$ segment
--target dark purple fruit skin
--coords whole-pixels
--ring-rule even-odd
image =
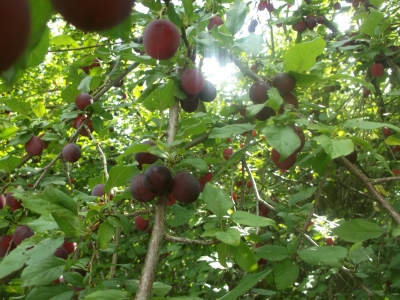
[[[0,194],[0,209],[3,209],[5,207],[6,203],[6,197],[4,195]]]
[[[353,164],[355,164],[355,163],[357,160],[357,151],[355,150],[349,154],[345,156],[343,156]]]
[[[57,257],[65,260],[68,259],[68,251],[66,249],[62,248],[58,248],[54,253],[55,256]]]
[[[180,105],[182,109],[183,110],[188,113],[192,113],[196,111],[199,104],[199,98],[197,97],[191,100],[186,100],[180,101]]]
[[[286,170],[294,166],[296,162],[297,156],[297,152],[295,152],[289,156],[284,160],[280,162],[279,161],[281,156],[279,152],[274,148],[273,149],[271,155],[273,163],[277,168]]]
[[[135,153],[134,158],[138,163],[138,169],[141,170],[142,170],[143,163],[144,164],[152,164],[156,162],[159,158],[156,155],[144,152],[138,152],[140,153]],[[143,144],[147,144],[151,146],[155,146],[156,145],[154,142],[150,141],[144,141],[140,143]]]
[[[23,225],[18,227],[17,227],[12,235],[14,244],[17,246],[25,239],[30,237],[34,235],[34,233],[32,229],[27,226]]]
[[[30,140],[29,141],[25,143],[25,149],[29,155],[36,156],[37,156],[41,155],[45,147],[45,143],[37,136],[32,136]]]
[[[148,229],[149,225],[149,221],[148,219],[144,219],[141,215],[137,216],[135,220],[135,224],[136,228],[140,231],[146,231]]]
[[[270,87],[266,82],[262,81],[258,81],[253,84],[250,88],[249,93],[250,100],[255,104],[262,104],[266,102],[269,98],[267,94],[267,93],[270,88]]]
[[[275,111],[270,107],[266,106],[262,108],[260,112],[258,112],[255,116],[256,119],[260,121],[264,121],[271,117],[276,115]]]
[[[205,85],[203,89],[198,95],[198,97],[201,101],[206,102],[211,102],[214,100],[215,100],[217,94],[215,86],[209,81],[205,80]]]
[[[0,68],[0,73],[8,69],[20,58],[27,46],[30,34],[30,15],[29,0],[2,0],[0,3],[0,39],[1,43]]]
[[[177,201],[184,203],[192,203],[197,200],[200,194],[200,185],[197,179],[191,174],[187,172],[180,172],[173,177],[172,184],[171,193]]]
[[[87,106],[93,104],[93,100],[91,96],[89,94],[85,93],[80,93],[75,99],[75,104],[79,110],[85,110]]]
[[[280,93],[284,95],[285,94],[291,93],[294,89],[296,85],[296,81],[294,77],[291,74],[287,73],[282,73],[278,74],[274,77],[272,85],[276,88],[277,88]]]
[[[151,192],[144,187],[143,182],[143,174],[139,174],[132,179],[129,189],[131,194],[133,198],[140,202],[148,202],[152,200],[156,197],[156,194]]]
[[[92,196],[103,197],[105,193],[104,186],[105,188],[105,184],[99,184],[95,186],[94,187],[92,190],[91,194]]]
[[[158,195],[161,195],[165,193],[170,189],[172,182],[172,175],[169,169],[162,165],[155,164],[148,167],[144,173],[142,178],[144,187],[151,192]]]
[[[83,1],[79,0],[51,0],[52,3],[56,11],[60,13],[66,21],[70,23],[79,29],[85,31],[100,31],[112,28],[126,19],[131,13],[134,0],[87,0]]]
[[[62,151],[62,155],[65,160],[72,163],[76,162],[80,159],[81,155],[81,150],[79,146],[75,144],[71,143],[63,147]]]
[[[2,235],[4,236],[0,236],[0,258],[5,256],[6,253],[10,246],[10,250],[10,251],[14,249],[15,247],[15,245],[13,244],[11,244],[11,248],[10,245],[12,238],[12,236],[10,235]]]
[[[13,212],[18,209],[22,207],[21,203],[16,199],[12,195],[12,193],[8,193],[6,197],[6,202],[8,206],[9,206],[11,211]]]

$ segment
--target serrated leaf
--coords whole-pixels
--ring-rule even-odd
[[[354,144],[352,140],[350,139],[332,139],[325,135],[319,135],[321,136],[314,137],[313,140],[317,141],[323,148],[325,152],[329,155],[331,159],[334,159],[338,157],[347,155],[354,151]]]
[[[17,166],[21,163],[22,160],[23,159],[12,156],[7,156],[5,157],[0,159],[0,170],[5,170],[3,171],[9,174],[12,173]]]
[[[114,187],[118,187],[124,185],[128,178],[132,176],[132,175],[136,169],[136,167],[134,166],[114,166],[109,172],[109,178],[106,183],[104,188],[106,193],[110,192],[110,190]]]
[[[82,226],[82,222],[80,218],[76,216],[65,216],[61,214],[58,212],[54,212],[50,215],[53,217],[60,229],[62,231],[68,236],[78,236],[80,232],[80,230]]]
[[[174,205],[169,208],[170,213],[171,211],[171,216],[167,218],[167,224],[171,226],[172,227],[177,227],[184,224],[188,224],[190,220],[194,217],[194,212],[186,209],[178,205]]]
[[[260,257],[269,261],[279,261],[284,259],[288,257],[288,252],[286,248],[282,246],[272,245],[266,245],[255,249],[256,254],[260,256]]]
[[[280,160],[282,161],[295,152],[299,147],[301,142],[300,139],[293,130],[293,129],[287,126],[271,125],[272,126],[267,126],[262,129],[262,133],[266,136],[266,139],[270,145],[276,149],[281,155]]]
[[[283,103],[284,102],[282,97],[279,92],[276,88],[273,87],[269,89],[267,93],[269,98],[266,102],[265,105],[271,107],[276,112],[278,111]]]
[[[44,116],[46,112],[46,110],[44,104],[42,102],[38,102],[32,109],[32,110],[37,117],[40,118]]]
[[[362,219],[354,219],[344,223],[337,227],[332,230],[332,233],[338,236],[345,241],[357,243],[358,242],[362,242],[368,239],[380,237],[383,233],[382,229],[375,223]]]
[[[230,198],[222,189],[218,188],[211,184],[207,183],[202,193],[202,196],[207,207],[210,211],[216,215],[218,219],[222,219],[226,215],[228,210],[233,206],[232,200]]]
[[[172,80],[168,80],[168,82],[158,87],[152,92],[144,99],[143,104],[148,110],[153,112],[157,110],[163,110],[169,107],[174,104],[175,98],[174,99],[175,87],[174,83]]]
[[[305,42],[297,44],[285,52],[284,59],[284,66],[285,72],[294,71],[300,73],[308,70],[315,65],[316,61],[316,57],[322,54],[325,47],[326,43],[322,37],[319,37],[314,40],[309,42]]]
[[[113,226],[111,226],[108,222],[104,222],[99,226],[98,235],[98,239],[99,245],[101,249],[105,249],[107,248],[109,243],[115,232],[115,230]]]
[[[257,270],[258,268],[257,260],[255,256],[249,247],[242,241],[240,241],[240,243],[238,247],[231,247],[232,256],[235,261],[244,271],[249,272],[253,272]]]
[[[349,256],[352,261],[354,264],[358,264],[364,261],[368,261],[370,259],[370,255],[371,255],[374,253],[371,247],[364,248],[361,243],[356,243],[350,248],[349,252]]]
[[[12,110],[10,111],[16,112],[25,117],[29,116],[29,115],[31,111],[31,104],[28,102],[24,101],[20,99],[13,99],[11,100],[6,100],[5,102],[7,106]]]
[[[215,235],[220,241],[224,243],[235,247],[239,246],[240,242],[240,233],[237,229],[233,228],[229,228],[227,231],[223,232],[217,232]]]
[[[21,275],[22,286],[45,285],[49,284],[58,278],[59,278],[63,271],[64,267],[66,263],[65,260],[58,258],[53,255],[35,264],[31,264],[24,269]]]
[[[193,167],[198,170],[202,172],[207,172],[209,169],[207,164],[203,159],[197,158],[193,158],[191,159],[186,159],[182,160],[179,164],[175,165],[178,167],[189,166]]]
[[[313,187],[311,188],[305,189],[295,194],[290,195],[288,202],[289,206],[290,207],[297,203],[301,201],[309,198],[314,194],[317,189],[317,187]]]
[[[241,49],[244,52],[250,55],[256,55],[262,51],[263,49],[264,40],[262,36],[252,33],[249,36],[238,41],[233,44],[233,47],[237,47]]]
[[[231,6],[227,12],[226,26],[229,31],[233,36],[238,32],[240,31],[244,24],[245,19],[246,15],[246,4],[243,2],[239,0],[235,0],[235,1]]]
[[[276,223],[274,220],[260,216],[255,215],[244,211],[236,211],[231,214],[230,219],[234,222],[240,224],[249,226],[258,227],[272,226],[276,228]]]
[[[344,263],[344,259],[348,256],[347,249],[339,246],[323,246],[319,247],[317,246],[313,247],[306,248],[302,250],[298,253],[301,259],[310,264],[314,265],[325,264],[334,267],[342,267]]]
[[[375,35],[375,30],[382,21],[384,17],[384,14],[373,9],[370,9],[370,15],[365,19],[363,21],[360,27],[360,33],[369,35],[371,37]]]
[[[26,300],[44,300],[42,299],[51,300],[70,300],[74,294],[75,293],[69,286],[65,285],[57,284],[59,285],[45,286],[39,286],[30,291],[29,295],[26,298]]]
[[[274,270],[274,276],[277,289],[282,290],[288,288],[293,285],[296,281],[298,277],[299,273],[299,268],[296,262],[289,259],[285,259],[285,260],[280,261],[276,266]]]
[[[241,134],[246,131],[253,130],[255,127],[255,125],[249,124],[234,124],[232,125],[227,125],[223,127],[219,128],[213,128],[210,133],[209,138],[226,138],[231,136],[232,135],[237,135]]]

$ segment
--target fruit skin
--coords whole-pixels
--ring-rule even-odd
[[[205,85],[205,80],[202,73],[198,70],[193,68],[191,69],[187,69],[181,73],[180,83],[182,88],[186,93],[193,95],[200,93],[203,89]]]
[[[400,170],[398,169],[393,169],[392,171],[397,177],[400,173]]]
[[[92,68],[98,67],[101,67],[101,63],[99,59],[97,58],[95,58],[89,66],[80,66],[79,68],[83,70],[86,74],[90,74],[89,73]]]
[[[79,110],[85,110],[87,106],[93,104],[93,100],[91,96],[89,94],[85,93],[80,93],[75,99],[75,104]]]
[[[75,144],[71,143],[70,143],[66,145],[65,145],[62,150],[62,155],[64,159],[68,162],[74,163],[78,161],[80,159],[81,155],[81,150],[79,146]]]
[[[156,194],[151,192],[144,187],[143,182],[143,174],[139,174],[132,179],[129,189],[131,194],[133,198],[140,202],[148,202],[152,200],[156,197]]]
[[[390,128],[386,127],[382,128],[382,131],[385,137],[389,137],[388,136],[392,135],[392,132]]]
[[[300,33],[302,32],[306,29],[306,25],[305,22],[301,21],[296,22],[298,23],[292,25],[293,30],[294,30]]]
[[[295,125],[290,125],[289,127],[293,129],[294,133],[300,138],[300,146],[296,149],[295,153],[297,153],[301,152],[304,147],[305,143],[305,136],[303,130],[299,127]]]
[[[246,185],[248,188],[252,188],[253,186],[252,182],[250,181],[246,183]]]
[[[140,215],[135,218],[135,224],[136,228],[140,231],[146,231],[148,229],[149,225],[149,220],[147,219],[145,219]]]
[[[58,248],[54,253],[55,256],[57,257],[65,260],[68,259],[68,251],[64,248]]]
[[[323,24],[325,20],[325,17],[320,15],[321,16],[316,17],[318,18],[316,19],[318,24]]]
[[[17,227],[12,235],[14,244],[17,246],[25,239],[30,237],[34,235],[34,233],[32,229],[25,225],[23,225],[18,227]]]
[[[270,212],[270,209],[268,207],[261,203],[259,203],[259,215],[265,217],[267,217]]]
[[[41,155],[45,147],[45,143],[37,136],[32,136],[32,137],[29,141],[25,143],[25,149],[29,155],[33,156],[37,156]]]
[[[184,203],[192,203],[197,200],[200,194],[200,186],[196,178],[191,174],[187,172],[180,172],[173,177],[172,184],[171,193],[177,201]]]
[[[21,57],[27,46],[30,34],[30,15],[29,0],[2,0],[0,3],[0,39],[1,43],[0,68],[0,73],[7,70]]]
[[[258,5],[258,10],[261,11],[265,10],[266,6],[267,6],[267,2],[263,1],[261,1]]]
[[[271,13],[272,12],[273,12],[275,8],[274,7],[272,3],[267,3],[266,6],[267,11]]]
[[[307,28],[311,30],[316,26],[317,22],[317,21],[314,16],[307,16],[307,18],[305,20],[305,24]]]
[[[332,246],[334,243],[333,239],[331,237],[327,237],[326,239],[325,237],[325,244],[328,246]]]
[[[354,151],[349,154],[345,156],[343,156],[353,164],[355,164],[355,163],[357,160],[357,152],[354,148]]]
[[[271,117],[276,115],[275,111],[270,107],[268,106],[264,106],[255,116],[255,118],[260,121],[264,121]]]
[[[341,4],[338,2],[336,2],[333,7],[335,11],[336,10],[340,10],[341,8]]]
[[[280,169],[286,170],[289,169],[295,165],[297,157],[297,153],[296,152],[287,157],[286,159],[280,162],[280,154],[274,147],[271,154],[271,155],[274,165]]]
[[[192,113],[196,111],[200,102],[199,98],[197,97],[193,98],[195,99],[179,101],[182,109],[183,110],[188,113]]]
[[[218,16],[214,16],[210,18],[210,21],[207,27],[209,29],[207,30],[212,30],[212,29],[215,25],[218,26],[222,25],[224,23],[222,19]]]
[[[180,38],[179,31],[173,23],[168,20],[154,20],[147,25],[143,33],[143,44],[144,48],[148,55],[155,59],[161,60],[165,60],[170,58],[174,56],[178,49],[180,44]]]
[[[373,65],[370,70],[371,75],[375,77],[379,77],[383,76],[384,72],[384,66],[382,64],[378,63],[377,63]]]
[[[0,209],[3,209],[5,207],[6,203],[6,197],[4,195],[0,194]]]
[[[227,148],[223,150],[223,156],[225,160],[228,160],[229,158],[233,153],[233,149],[231,148]]]
[[[135,153],[134,158],[138,163],[138,169],[141,170],[142,170],[143,164],[152,164],[156,162],[159,158],[159,157],[153,154],[145,152],[138,152],[140,153]],[[156,144],[152,141],[147,140],[140,143],[142,144],[146,144],[152,146],[156,146]]]
[[[165,166],[157,164],[155,164],[148,167],[143,174],[143,186],[148,190],[153,193],[157,195],[162,195],[170,189],[172,182],[172,175],[169,169]]]
[[[9,206],[11,211],[13,212],[18,209],[22,207],[21,203],[16,199],[12,196],[12,193],[8,193],[6,197],[6,202],[8,206]]]
[[[14,249],[15,247],[15,246],[12,242],[11,247],[10,246],[11,240],[12,240],[12,236],[10,235],[2,235],[4,236],[0,236],[0,257],[4,257],[6,254],[9,248],[10,247],[10,251]]]
[[[272,86],[276,87],[281,94],[287,94],[291,93],[294,89],[296,85],[296,81],[294,77],[291,74],[287,73],[280,73],[275,76],[272,83]]]
[[[87,0],[83,1],[79,0],[70,0],[66,1],[62,0],[51,0],[52,3],[56,11],[60,13],[66,21],[70,23],[79,29],[85,31],[99,31],[109,29],[124,21],[131,13],[134,0]]]
[[[211,102],[214,100],[215,100],[217,94],[215,86],[209,81],[207,80],[205,80],[205,84],[203,89],[198,95],[198,97],[201,101],[206,102]]]
[[[86,119],[86,115],[84,116],[77,116],[74,121],[73,123],[73,127],[76,129],[78,129],[85,120]],[[82,128],[79,133],[83,136],[89,136],[89,135],[85,128]],[[88,121],[86,124],[90,131],[92,132],[93,130],[92,124],[91,120],[88,120]]]
[[[287,94],[281,96],[283,97],[284,102],[281,106],[278,112],[280,114],[284,113],[285,103],[293,105],[294,108],[298,109],[299,107],[298,99],[297,98],[294,94],[290,93]]]
[[[106,184],[98,184],[92,188],[91,196],[104,197],[106,194],[104,189],[105,185]],[[113,190],[111,189],[109,197],[111,201],[114,195],[114,194]]]
[[[65,249],[68,253],[69,254],[70,254],[74,252],[75,252],[76,248],[76,243],[72,242],[70,242],[66,241],[66,243],[65,241],[61,247]]]
[[[169,200],[167,204],[168,206],[172,206],[176,201],[176,200],[172,194],[169,195]]]
[[[258,81],[253,84],[250,88],[249,93],[250,100],[255,104],[262,104],[266,102],[269,98],[267,93],[270,88],[270,86],[264,81]]]

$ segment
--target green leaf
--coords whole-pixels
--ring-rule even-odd
[[[368,239],[380,237],[383,233],[383,230],[375,223],[362,219],[354,219],[344,223],[337,227],[332,230],[332,233],[338,236],[342,239],[346,241],[355,243],[362,242]]]
[[[347,249],[339,246],[323,246],[319,247],[319,246],[306,248],[302,250],[298,253],[301,259],[307,263],[314,265],[325,264],[334,267],[342,267],[344,263],[344,259],[346,258],[348,254]]]
[[[234,39],[232,35],[229,32],[224,24],[222,24],[222,25],[218,27],[216,26],[213,27],[211,31],[211,34],[214,39],[221,42],[226,47],[230,47],[228,46],[232,45]]]
[[[193,11],[193,1],[191,0],[183,0],[182,2],[184,9],[185,13],[189,19],[192,17]]]
[[[31,109],[31,103],[20,99],[14,99],[10,100],[6,100],[5,102],[7,106],[12,110],[10,111],[16,112],[20,114],[25,117],[27,117],[30,115]]]
[[[101,249],[105,249],[107,248],[110,241],[114,234],[115,230],[113,226],[111,226],[108,222],[104,222],[99,226],[98,235],[98,239],[99,245]]]
[[[106,193],[110,192],[111,188],[116,187],[118,187],[124,185],[129,177],[131,177],[134,172],[137,168],[134,166],[115,166],[110,170],[109,174],[109,178],[106,183],[104,188]]]
[[[385,144],[392,146],[396,145],[400,145],[400,139],[392,135],[385,139]]]
[[[226,260],[229,254],[230,248],[230,247],[228,244],[224,243],[219,243],[218,245],[217,243],[217,248],[218,260],[221,265],[226,268],[228,268],[228,266],[226,262]]]
[[[240,31],[244,24],[245,19],[246,15],[246,5],[243,1],[239,0],[235,0],[235,1],[231,6],[227,12],[226,26],[229,31],[233,36],[238,32]]]
[[[301,142],[300,139],[293,130],[293,129],[287,126],[273,125],[264,127],[261,131],[262,131],[263,135],[264,133],[269,144],[277,150],[281,154],[280,160],[282,161],[295,152],[299,147]]]
[[[167,218],[167,224],[171,226],[172,227],[176,227],[184,224],[188,224],[190,220],[194,217],[194,212],[186,209],[178,205],[174,205],[169,208],[170,213],[171,211],[171,216]]]
[[[80,218],[76,216],[65,216],[61,214],[58,212],[54,212],[51,214],[54,219],[61,230],[62,231],[68,236],[78,236],[82,227],[82,222]]]
[[[229,245],[236,247],[239,246],[240,242],[240,233],[237,229],[233,228],[229,228],[226,232],[216,232],[215,236],[222,242]]]
[[[260,216],[255,215],[244,211],[234,211],[230,217],[231,220],[236,223],[249,226],[258,227],[272,226],[276,228],[276,223],[274,220]]]
[[[167,13],[169,20],[177,26],[179,27],[183,27],[184,25],[181,19],[178,14],[177,14],[175,10],[173,2],[168,5],[167,12]]]
[[[311,86],[315,83],[319,82],[321,79],[322,78],[318,75],[312,74],[307,74],[299,73],[291,71],[290,74],[294,76],[296,80],[296,86],[300,87],[307,88]]]
[[[338,157],[347,155],[354,151],[354,144],[352,140],[350,139],[332,139],[325,135],[321,135],[313,138],[313,140],[317,141],[323,148],[325,152],[329,155],[331,159],[334,159]]]
[[[40,285],[45,285],[49,284],[61,276],[66,262],[62,259],[58,258],[53,255],[49,257],[34,264],[27,266],[23,271],[21,275],[22,286],[27,287],[25,286]]]
[[[258,268],[257,260],[255,256],[249,247],[242,241],[240,241],[240,243],[238,247],[231,247],[231,251],[233,256],[233,258],[235,261],[244,271],[249,272],[253,272],[257,270]]]
[[[50,31],[47,27],[43,32],[40,40],[38,44],[27,54],[27,58],[28,64],[30,68],[35,67],[41,64],[45,58],[47,53],[48,53],[49,43],[49,39]]]
[[[71,36],[67,35],[58,35],[51,39],[50,42],[52,45],[59,46],[71,46],[74,48],[79,48],[80,46]]]
[[[297,252],[297,250],[301,240],[301,236],[297,236],[287,244],[287,251],[290,256],[294,256]]]
[[[162,297],[166,295],[172,288],[172,286],[164,283],[158,282],[154,282],[152,286],[152,288],[151,292],[155,294],[157,296]]]
[[[158,87],[145,99],[144,98],[143,104],[148,110],[153,112],[157,110],[163,110],[174,104],[175,98],[174,99],[175,88],[174,83],[172,80],[168,80],[168,82]]]
[[[350,75],[344,74],[336,74],[325,78],[325,80],[330,81],[338,79],[344,80],[344,79],[348,80],[352,83],[361,85],[365,87],[373,92],[375,91],[375,88],[373,84],[369,83],[368,83],[364,80]]]
[[[311,197],[315,192],[317,189],[317,187],[313,187],[311,188],[305,189],[295,194],[290,195],[288,202],[289,206],[290,207],[299,202],[305,199],[307,199]]]
[[[25,224],[28,226],[33,230],[38,233],[42,233],[56,229],[59,229],[59,227],[52,216],[45,216],[43,215],[39,217],[39,218]]]
[[[84,297],[83,299],[88,300],[108,300],[125,299],[128,295],[128,293],[120,290],[114,290],[111,289],[107,290],[99,290],[92,293]]]
[[[221,189],[209,183],[207,183],[202,193],[202,197],[208,209],[217,216],[217,218],[221,220],[227,213],[227,212],[233,205],[232,201],[228,195]]]
[[[273,271],[271,270],[264,270],[262,272],[244,276],[238,283],[234,289],[217,300],[230,300],[235,299],[239,297],[247,292],[261,280],[265,277],[270,273]]]
[[[265,246],[258,248],[255,249],[256,254],[260,256],[260,257],[269,261],[279,261],[284,259],[288,257],[288,252],[286,248],[282,246],[272,245],[265,245]]]
[[[269,89],[267,93],[269,98],[266,102],[265,105],[271,107],[276,112],[278,111],[283,103],[283,99],[279,92],[276,88],[273,87]]]
[[[364,261],[368,261],[369,260],[371,255],[374,253],[371,247],[364,248],[361,243],[356,243],[350,248],[349,252],[349,256],[352,261],[354,264],[358,264]]]
[[[375,35],[375,30],[382,21],[384,17],[384,14],[373,9],[370,9],[370,15],[365,19],[363,21],[360,27],[360,33],[369,35],[371,37]]]
[[[13,172],[16,167],[21,163],[22,160],[23,159],[12,156],[7,156],[5,157],[0,159],[0,169],[9,174]]]
[[[237,135],[241,134],[246,131],[253,130],[255,127],[255,125],[249,124],[234,124],[232,125],[227,125],[223,127],[219,128],[213,128],[210,133],[209,138],[226,138],[231,136],[232,135]]]
[[[193,167],[198,170],[204,173],[204,172],[208,172],[209,169],[207,164],[203,159],[197,158],[188,158],[190,159],[185,159],[180,162],[180,163],[175,166],[178,167],[185,167],[190,166],[188,167]]]
[[[299,273],[299,268],[296,262],[289,259],[285,259],[285,260],[280,261],[276,266],[274,270],[274,276],[277,289],[282,290],[291,287],[296,281],[298,277]]]
[[[244,38],[239,41],[236,41],[233,45],[233,47],[237,47],[241,49],[244,52],[250,55],[256,55],[262,51],[263,49],[264,40],[262,36],[257,34],[251,33],[248,37]]]
[[[353,129],[357,127],[361,129],[370,130],[376,129],[378,128],[387,127],[392,129],[398,132],[400,132],[400,128],[394,125],[387,123],[381,123],[375,122],[365,121],[360,118],[356,119],[354,119],[345,121],[343,125],[344,127]]]
[[[322,37],[319,37],[312,41],[297,44],[286,51],[284,55],[284,66],[285,72],[294,71],[300,73],[308,70],[315,65],[316,61],[316,57],[322,54],[325,47],[326,43]]]
[[[42,286],[36,287],[32,290],[31,290],[29,294],[26,298],[26,300],[44,300],[42,299],[51,300],[70,300],[74,294],[74,290],[71,290],[70,286],[59,284],[55,285],[49,286]]]

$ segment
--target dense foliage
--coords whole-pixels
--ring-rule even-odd
[[[193,1],[115,0],[21,0],[13,2],[24,12],[13,19],[12,0],[4,0],[0,9],[0,299],[210,299],[400,299],[400,155],[399,99],[400,93],[400,1],[358,0],[336,2],[324,0],[286,1],[220,0]]]

